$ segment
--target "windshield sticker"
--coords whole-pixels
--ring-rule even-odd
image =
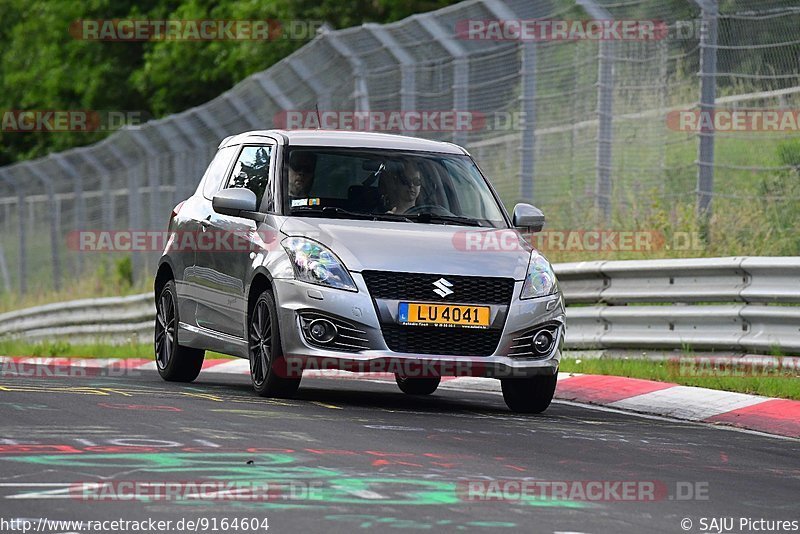
[[[320,198],[304,198],[302,199],[292,199],[291,203],[291,207],[306,206],[315,206],[320,205]]]

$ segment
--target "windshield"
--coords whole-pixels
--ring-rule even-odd
[[[503,228],[508,226],[498,203],[473,161],[466,155],[387,151],[383,150],[298,147],[290,149],[284,164],[284,183],[287,187],[289,213],[298,216],[321,216],[354,219],[370,218],[436,224],[454,224]]]

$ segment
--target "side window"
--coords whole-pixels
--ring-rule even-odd
[[[257,198],[257,206],[260,206],[263,197],[268,187],[270,159],[272,155],[273,147],[268,145],[263,146],[245,146],[242,151],[234,167],[230,180],[227,187],[233,188],[238,187],[249,189],[255,193]]]
[[[203,178],[203,195],[206,199],[211,200],[213,196],[218,190],[221,183],[224,179],[231,159],[235,151],[236,147],[231,146],[220,149],[215,156],[208,168]]]

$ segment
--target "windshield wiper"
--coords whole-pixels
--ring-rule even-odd
[[[407,216],[395,214],[374,214],[350,211],[343,208],[332,206],[328,206],[320,208],[315,206],[301,206],[292,208],[291,213],[301,212],[304,215],[318,215],[333,218],[346,218],[363,220],[388,221],[395,221],[412,222]]]
[[[420,214],[407,215],[407,217],[415,221],[415,222],[424,223],[438,222],[449,223],[468,226],[483,226],[480,220],[468,217],[452,215],[443,215],[431,213],[418,213]]]

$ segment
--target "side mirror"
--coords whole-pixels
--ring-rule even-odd
[[[513,223],[515,227],[521,228],[525,228],[532,232],[538,232],[543,229],[545,222],[545,217],[542,211],[536,207],[532,205],[524,203],[519,203],[514,207],[513,214]]]
[[[249,215],[241,212],[256,212],[257,208],[256,203],[257,199],[255,193],[249,189],[243,188],[227,188],[218,192],[213,196],[212,205],[214,211],[225,215],[236,216],[251,218]]]

